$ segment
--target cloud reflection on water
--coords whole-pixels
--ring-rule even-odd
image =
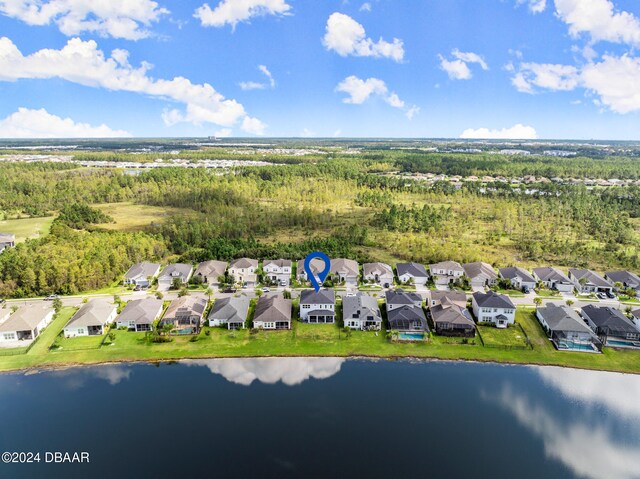
[[[640,388],[640,377],[620,374],[577,370],[562,368],[537,367],[532,368],[549,388],[545,390],[547,394],[554,394],[557,390],[570,404],[564,412],[521,389],[517,390],[510,384],[505,385],[499,395],[484,395],[489,399],[495,400],[505,409],[515,416],[519,423],[543,440],[546,455],[563,463],[579,476],[592,479],[640,479]]]
[[[188,365],[205,366],[214,374],[219,374],[232,383],[249,386],[256,380],[266,384],[274,384],[280,381],[289,386],[297,385],[309,379],[326,379],[338,373],[345,359],[341,358],[254,358],[191,360],[183,362]]]

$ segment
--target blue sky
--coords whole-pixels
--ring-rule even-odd
[[[608,139],[640,139],[640,58],[635,55],[640,45],[640,4],[631,0],[348,0],[212,0],[206,8],[203,1],[151,0],[119,0],[101,2],[86,0],[0,0],[0,137],[67,136],[218,136],[473,137]]]

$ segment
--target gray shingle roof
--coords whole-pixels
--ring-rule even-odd
[[[19,307],[17,311],[10,315],[6,321],[0,324],[0,332],[7,332],[32,330],[37,327],[40,322],[49,314],[54,311],[51,306],[44,304],[33,304]]]
[[[281,294],[275,294],[273,295],[267,295],[259,297],[255,310],[254,317],[254,321],[269,322],[274,322],[291,321],[291,313],[292,301],[284,298]]]
[[[452,261],[445,261],[437,263],[430,265],[430,270],[433,271],[441,269],[445,270],[460,271],[464,271],[463,267],[458,262]]]
[[[518,267],[508,267],[499,269],[500,274],[503,278],[511,280],[518,277],[521,278],[522,281],[536,283],[536,281],[531,274],[522,268]]]
[[[588,284],[591,284],[597,287],[602,287],[611,288],[611,284],[609,284],[606,280],[596,273],[590,270],[584,269],[576,269],[573,268],[568,271],[579,281],[584,278]]]
[[[116,319],[118,322],[127,323],[132,321],[136,324],[152,324],[162,311],[164,302],[160,299],[152,298],[146,298],[129,301]]]
[[[195,272],[195,276],[203,276],[215,278],[217,279],[219,276],[223,276],[225,272],[227,267],[227,263],[223,261],[218,261],[212,260],[210,261],[206,261],[199,264]]]
[[[207,300],[199,297],[187,295],[187,296],[180,297],[172,301],[167,310],[163,318],[163,321],[168,320],[174,320],[178,313],[187,313],[190,315],[202,316],[207,305]]]
[[[582,310],[583,315],[589,318],[598,328],[607,329],[610,331],[623,331],[629,333],[637,333],[639,332],[635,325],[618,310],[610,307],[601,307],[589,304],[583,307]]]
[[[357,262],[353,260],[341,258],[331,259],[331,265],[330,272],[334,274],[342,273],[348,276],[357,276],[359,273],[359,267]]]
[[[538,268],[534,268],[533,271],[540,280],[546,282],[551,281],[559,283],[571,283],[568,277],[557,268],[549,267],[540,267]]]
[[[550,302],[547,306],[538,308],[537,312],[545,321],[551,330],[556,331],[568,331],[587,332],[593,335],[593,331],[587,326],[573,309],[564,305],[557,306]]]
[[[149,277],[155,276],[158,272],[161,265],[157,263],[145,262],[141,262],[133,265],[125,274],[125,279],[132,279],[141,278],[145,279]]]
[[[95,298],[82,305],[75,315],[70,319],[65,328],[89,327],[90,326],[103,326],[111,314],[116,310],[116,306],[106,299],[100,298]]]
[[[0,233],[0,243],[14,243],[15,241],[15,235],[10,233]]]
[[[335,293],[333,289],[321,289],[316,294],[316,291],[312,289],[305,289],[301,291],[300,298],[300,304],[308,304],[312,305],[325,304],[335,304]]]
[[[614,283],[619,282],[627,287],[636,288],[640,288],[640,277],[633,273],[628,271],[614,271],[605,273],[605,276],[609,279]]]
[[[471,279],[484,276],[490,279],[497,279],[498,275],[494,270],[492,266],[487,263],[481,262],[475,262],[471,263],[463,264],[463,268],[467,277]]]
[[[430,307],[431,316],[435,324],[436,323],[446,323],[462,325],[467,325],[475,328],[475,324],[466,308],[462,308],[454,304],[443,304]]]
[[[392,268],[388,264],[377,262],[373,263],[365,263],[363,266],[363,272],[365,276],[369,275],[369,274],[373,275],[377,274],[382,275],[388,275],[393,276],[393,272]]]
[[[174,263],[166,266],[161,273],[159,277],[161,279],[170,279],[176,277],[180,277],[186,280],[191,274],[193,270],[193,266],[191,264],[179,263]]]
[[[418,302],[422,302],[422,297],[416,293],[410,292],[406,292],[401,289],[399,289],[392,291],[385,291],[385,299],[387,304],[398,305],[412,305]]]
[[[509,297],[505,295],[499,294],[494,291],[490,291],[486,293],[477,292],[473,294],[473,298],[474,298],[479,307],[492,308],[504,308],[515,309],[515,306]]]
[[[265,260],[263,266],[265,267],[272,264],[275,265],[280,268],[289,267],[293,266],[292,265],[292,261],[291,260],[283,259],[279,259],[275,260]]]
[[[208,316],[208,320],[215,320],[213,319],[225,320],[229,322],[240,322],[244,323],[246,321],[250,302],[248,297],[244,294],[237,297],[229,297],[216,300],[211,309]]]
[[[343,297],[343,317],[345,320],[353,318],[360,319],[371,315],[377,322],[382,320],[380,308],[377,299],[368,294],[360,292],[353,295],[348,295]]]
[[[406,274],[415,277],[423,277],[428,278],[428,274],[424,265],[417,263],[398,263],[396,266],[398,276],[402,276]]]
[[[246,258],[239,258],[232,261],[229,266],[230,268],[245,269],[253,267],[256,268],[258,267],[258,260],[254,259]]]
[[[446,302],[459,304],[462,308],[467,302],[467,296],[465,292],[459,291],[442,291],[434,290],[430,292],[430,297],[431,301],[435,301],[437,303]]]

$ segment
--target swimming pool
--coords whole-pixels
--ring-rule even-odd
[[[420,341],[424,340],[425,336],[424,333],[414,332],[401,332],[397,335],[399,340],[412,341]]]
[[[584,351],[597,352],[596,348],[590,343],[588,344],[575,342],[573,341],[566,340],[562,341],[559,341],[557,344],[559,350],[578,351]]]
[[[640,342],[627,340],[614,340],[608,339],[606,343],[607,345],[617,347],[639,348],[640,348]]]

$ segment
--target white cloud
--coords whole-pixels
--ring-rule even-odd
[[[452,60],[448,60],[440,54],[440,68],[447,73],[450,79],[457,80],[467,80],[472,78],[472,73],[468,65],[470,63],[478,63],[483,70],[488,70],[489,68],[482,56],[472,52],[462,52],[458,49],[454,49],[451,54],[456,59]]]
[[[227,99],[207,83],[195,84],[183,77],[176,77],[170,80],[151,78],[147,72],[152,66],[144,61],[137,69],[128,62],[128,52],[124,50],[114,50],[108,59],[94,41],[83,41],[77,38],[70,39],[62,49],[41,49],[25,57],[9,38],[0,37],[0,81],[14,81],[20,79],[41,79],[60,78],[80,85],[102,88],[113,91],[123,91],[142,94],[155,98],[185,105],[183,110],[174,109],[165,111],[162,116],[165,123],[190,122],[196,124],[209,123],[229,127],[240,121],[249,126],[251,132],[258,130],[256,126],[259,120],[249,118],[242,105],[233,99]]]
[[[206,2],[194,12],[194,17],[199,19],[202,26],[224,27],[227,24],[231,25],[234,30],[237,23],[247,21],[254,17],[270,15],[288,15],[292,6],[287,4],[285,0],[222,0],[213,10]]]
[[[335,12],[328,18],[325,35],[323,39],[323,43],[327,50],[333,50],[341,56],[355,56],[381,58],[390,58],[397,62],[403,61],[404,51],[402,40],[394,38],[392,42],[388,42],[381,38],[376,42],[366,36],[365,30],[363,26],[347,15],[341,13]]]
[[[546,8],[546,0],[517,0],[517,4],[520,5],[526,4],[530,12],[535,14],[542,13]]]
[[[420,107],[413,105],[405,112],[405,116],[410,120],[412,120],[414,116],[420,112]]]
[[[613,3],[608,0],[555,0],[556,15],[569,26],[569,33],[576,38],[583,33],[587,33],[593,42],[604,41],[629,44],[637,47],[640,46],[640,19],[628,12],[623,11],[615,12]]]
[[[569,65],[553,64],[522,63],[517,73],[512,79],[512,83],[520,92],[533,93],[536,91],[534,87],[538,87],[555,91],[569,91],[575,89],[579,82],[579,72],[577,68]]]
[[[70,118],[63,118],[49,113],[44,109],[29,109],[21,107],[15,112],[0,121],[0,138],[105,138],[128,137],[132,136],[129,132],[122,130],[113,130],[106,125],[92,126],[86,123],[77,123]]]
[[[360,6],[359,11],[367,12],[371,12],[372,11],[372,7],[370,3],[369,2],[365,2]]]
[[[268,79],[271,88],[275,88],[275,81],[271,73],[265,65],[259,65],[258,68]]]
[[[387,85],[384,81],[376,78],[369,78],[364,80],[352,75],[346,78],[336,86],[336,91],[346,93],[348,96],[342,99],[344,103],[353,104],[362,104],[373,96],[379,97],[390,106],[405,111],[405,115],[410,121],[421,109],[415,105],[407,107],[405,102],[394,92],[389,92]]]
[[[257,135],[264,135],[267,127],[261,120],[247,116],[245,116],[242,122],[241,128],[245,131]]]
[[[582,85],[589,90],[599,96],[599,102],[615,112],[623,114],[640,110],[640,58],[636,58],[626,55],[619,57],[604,55],[602,61],[598,63],[589,63],[583,67],[581,77]]]
[[[93,33],[103,36],[133,40],[144,38],[150,35],[148,28],[151,24],[159,21],[160,17],[169,13],[167,9],[159,7],[157,2],[149,0],[111,0],[107,1],[81,0],[0,0],[0,13],[10,17],[18,19],[30,25],[46,25],[54,23],[62,33],[68,36],[77,35],[81,33]]]
[[[276,83],[271,73],[265,65],[259,65],[258,70],[264,74],[268,78],[268,83],[262,83],[253,81],[241,82],[240,81],[239,85],[242,90],[262,90],[268,87],[272,89],[275,88]]]
[[[537,139],[537,132],[533,127],[520,124],[517,124],[509,128],[505,128],[498,130],[494,129],[492,130],[487,128],[469,129],[464,130],[460,136],[460,138],[467,139]]]

